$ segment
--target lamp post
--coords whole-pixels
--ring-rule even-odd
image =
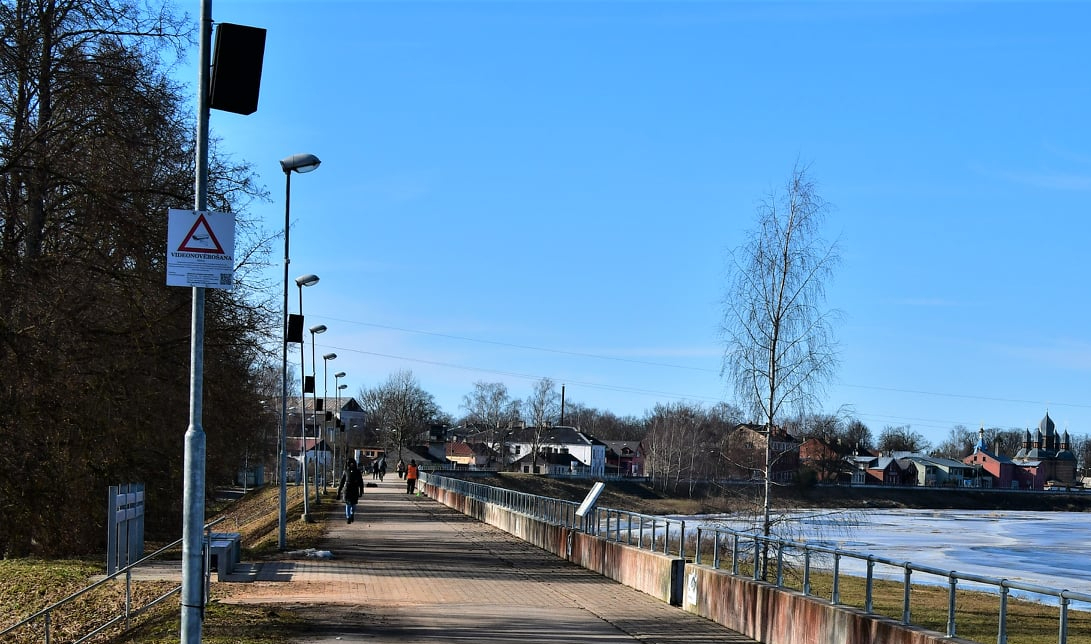
[[[303,495],[304,507],[301,519],[306,522],[311,522],[309,511],[309,490],[307,474],[306,459],[305,396],[306,391],[305,354],[302,341],[300,342],[301,370],[300,417],[301,457],[303,488]],[[299,314],[302,321],[303,315],[303,299],[302,294],[303,288],[315,285],[319,280],[318,276],[311,273],[294,278],[299,292]],[[313,391],[313,375],[311,379],[312,393]]]
[[[331,352],[323,355],[324,365],[323,396],[323,404],[324,410],[327,406],[328,398],[327,390],[328,372],[328,362],[331,360],[336,359],[337,355]],[[324,464],[323,470],[324,474],[323,479],[323,489],[325,492],[325,474],[326,468]],[[325,426],[326,428],[324,417],[323,419],[323,436],[326,436]],[[316,437],[317,435],[317,425],[316,427]]]
[[[340,463],[338,456],[341,441],[339,440],[340,424],[340,392],[341,386],[338,379],[345,377],[346,373],[342,371],[334,374],[335,378],[335,386],[336,404],[334,420],[334,426],[331,440],[334,445],[334,473],[336,476],[336,470]]]
[[[321,163],[317,157],[311,154],[297,154],[281,159],[280,164],[286,177],[284,243],[284,263],[282,323],[282,377],[281,400],[281,424],[279,440],[279,505],[278,528],[278,550],[285,550],[287,546],[286,537],[286,517],[287,495],[286,479],[287,463],[287,369],[289,273],[290,256],[289,252],[290,214],[290,194],[291,172],[305,173],[315,170]]]
[[[321,503],[318,491],[319,471],[317,446],[319,441],[318,424],[317,391],[315,372],[316,365],[315,354],[315,346],[316,348],[315,336],[324,332],[328,329],[323,323],[309,328],[312,338],[312,370],[311,374],[312,392],[312,431],[315,438],[314,452],[315,464],[314,468],[315,474],[314,484],[315,492],[315,504]],[[325,397],[322,404],[325,405]]]

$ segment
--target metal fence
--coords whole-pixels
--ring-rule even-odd
[[[819,571],[831,575],[832,587],[829,599],[833,605],[845,605],[840,590],[844,577],[860,577],[841,572],[842,559],[859,560],[864,566],[864,601],[861,607],[867,614],[874,614],[873,592],[876,579],[896,579],[902,584],[901,623],[912,626],[911,599],[914,585],[947,587],[946,636],[955,637],[957,633],[956,592],[961,581],[968,590],[998,593],[997,644],[1008,644],[1008,604],[1011,590],[1036,598],[1053,598],[1058,606],[1058,644],[1066,644],[1069,633],[1068,615],[1071,602],[1091,603],[1091,595],[1008,579],[953,571],[805,542],[788,540],[721,527],[711,528],[698,526],[691,546],[694,564],[707,564],[710,555],[712,568],[721,569],[726,551],[732,575],[742,576],[744,567],[755,581],[764,577],[763,570],[768,571],[777,587],[786,588],[785,573],[788,569],[801,570],[800,590],[807,596],[816,596],[811,583],[812,572]],[[426,478],[428,483],[550,523],[581,530],[616,542],[686,558],[687,533],[685,520],[598,507],[581,519],[574,514],[580,503],[514,491],[441,475],[437,472]]]
[[[488,503],[552,524],[579,530],[617,542],[621,542],[638,548],[686,557],[686,529],[684,520],[613,509],[596,507],[581,518],[576,513],[580,503],[505,489],[443,475],[439,472],[425,473],[421,474],[424,482],[461,494],[469,498]]]
[[[54,616],[66,606],[77,599],[118,579],[124,579],[124,591],[123,606],[119,614],[73,640],[70,644],[80,644],[110,628],[123,623],[123,629],[131,628],[132,619],[164,601],[181,590],[180,584],[139,607],[133,607],[133,574],[139,567],[147,565],[167,552],[177,548],[184,539],[178,539],[135,562],[35,613],[0,632],[0,641],[5,641],[5,637],[13,637],[22,633],[25,642],[34,637],[25,633],[36,628],[40,629],[42,641],[46,644],[52,644],[55,629]],[[209,551],[207,547],[210,528],[225,519],[221,518],[204,526],[205,533],[204,580],[204,598],[207,605],[209,586]]]
[[[800,590],[806,596],[814,596],[810,575],[815,569],[832,575],[832,590],[828,598],[833,605],[843,605],[841,590],[842,577],[841,564],[843,559],[857,560],[865,565],[863,606],[854,606],[874,615],[873,591],[875,579],[901,579],[902,596],[900,621],[906,625],[912,624],[911,600],[913,584],[947,587],[946,636],[955,637],[957,633],[956,593],[960,582],[974,584],[972,590],[998,593],[997,644],[1006,644],[1008,640],[1008,603],[1010,592],[1014,590],[1039,598],[1055,598],[1058,604],[1058,644],[1066,644],[1068,636],[1068,612],[1071,601],[1091,602],[1091,595],[1007,579],[948,570],[825,546],[815,545],[720,527],[710,528],[699,526],[696,530],[695,563],[702,564],[711,539],[711,567],[721,569],[725,549],[729,556],[731,573],[739,576],[744,566],[750,569],[753,579],[761,578],[763,569],[773,568],[776,587],[785,587],[786,560],[802,566]],[[876,566],[888,568],[889,574],[877,573]],[[761,561],[763,552],[768,555],[766,567]],[[924,581],[914,573],[928,576]],[[721,544],[731,544],[729,549]]]

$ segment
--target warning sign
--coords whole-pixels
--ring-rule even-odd
[[[231,289],[234,281],[234,214],[171,209],[168,214],[167,263],[167,286],[177,286]]]

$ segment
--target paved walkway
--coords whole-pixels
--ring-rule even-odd
[[[321,547],[333,554],[331,559],[307,558],[297,554],[290,559],[244,564],[233,574],[229,602],[289,606],[314,617],[314,630],[301,644],[414,642],[425,644],[456,642],[502,644],[593,642],[597,644],[640,642],[653,644],[708,643],[747,643],[753,641],[725,628],[563,560],[498,529],[469,518],[429,498],[405,495],[404,484],[395,475],[365,492],[353,525],[344,523],[342,503],[323,503],[319,511],[330,518],[328,537]]]

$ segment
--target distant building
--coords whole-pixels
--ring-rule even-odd
[[[1026,478],[1026,471],[1014,463],[1011,458],[1001,455],[998,451],[990,450],[985,441],[984,430],[982,427],[979,431],[979,439],[972,453],[964,458],[963,462],[975,468],[975,487],[1003,489],[1011,489],[1030,488],[1030,483]]]
[[[566,426],[553,426],[540,428],[530,427],[515,430],[506,438],[503,447],[506,451],[505,462],[513,464],[517,462],[516,471],[533,471],[535,458],[533,451],[536,443],[538,453],[539,467],[537,473],[544,473],[548,469],[555,468],[556,463],[552,463],[547,468],[540,462],[543,455],[552,454],[571,455],[576,459],[582,468],[591,476],[601,476],[605,473],[606,446],[603,442],[585,434],[574,427]]]
[[[605,440],[601,443],[606,445],[605,458],[605,473],[628,477],[639,477],[644,476],[644,449],[641,441],[617,441]]]
[[[799,459],[801,468],[807,468],[814,472],[817,481],[824,483],[847,483],[851,481],[852,469],[844,459],[845,453],[849,451],[842,446],[839,439],[835,441],[822,437],[815,436],[804,440],[799,449]]]
[[[1076,478],[1076,457],[1071,451],[1070,437],[1067,430],[1058,435],[1053,421],[1047,412],[1041,422],[1033,439],[1027,429],[1021,448],[1012,459],[1013,463],[1026,471],[1023,480],[1029,480],[1031,489],[1041,489],[1053,485],[1078,485]]]
[[[782,428],[775,427],[767,434],[764,426],[751,424],[739,424],[728,434],[723,451],[723,455],[727,462],[727,473],[729,478],[737,480],[763,480],[766,463],[766,441],[769,440],[771,460],[769,464],[770,478],[774,482],[786,483],[793,480],[799,468],[800,458],[800,441]]]

